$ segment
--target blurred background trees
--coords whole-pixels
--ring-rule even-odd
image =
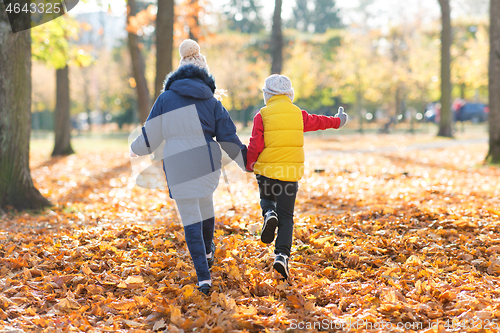
[[[288,25],[302,32],[306,32],[322,34],[323,33],[330,29],[339,29],[343,26],[334,0],[296,0],[295,6],[293,10],[293,16]]]
[[[174,0],[166,0],[162,1],[158,1],[155,35],[156,41],[156,67],[155,90],[154,101],[159,96],[163,89],[163,83],[167,74],[172,71],[173,46],[174,30]]]
[[[257,110],[263,106],[261,87],[269,73],[283,73],[293,80],[296,104],[311,112],[333,115],[338,106],[344,105],[352,120],[346,128],[362,132],[375,129],[388,133],[400,122],[411,132],[415,122],[436,122],[438,135],[451,136],[456,128],[453,121],[464,104],[481,105],[484,121],[489,115],[490,145],[488,161],[500,162],[499,40],[498,33],[498,0],[473,0],[446,0],[414,2],[361,0],[352,6],[333,0],[264,1],[260,0],[89,0],[78,7],[90,6],[91,10],[76,10],[70,15],[32,29],[31,34],[9,35],[5,19],[0,34],[2,64],[13,61],[17,66],[1,66],[0,173],[10,181],[1,184],[0,206],[39,207],[48,204],[33,186],[28,169],[28,149],[31,125],[37,135],[54,130],[55,143],[53,155],[71,154],[71,133],[114,132],[129,133],[128,125],[135,126],[145,120],[154,101],[161,92],[165,76],[178,66],[179,58],[177,47],[184,38],[192,38],[198,41],[219,87],[228,91],[222,102],[240,127],[248,126]],[[17,45],[16,52],[5,52],[3,45]]]
[[[148,116],[152,104],[151,99],[150,92],[145,74],[145,61],[142,52],[144,45],[139,39],[139,34],[142,34],[142,28],[154,20],[154,10],[152,6],[146,10],[139,13],[136,0],[128,0],[127,13],[127,21],[128,45],[131,57],[133,75],[133,79],[131,85],[136,89],[137,95],[139,116],[140,122],[145,122]]]
[[[62,156],[74,153],[71,144],[71,128],[70,110],[71,106],[70,95],[70,67],[86,67],[90,65],[92,60],[90,55],[80,48],[75,44],[79,37],[78,32],[80,26],[77,21],[68,16],[63,16],[56,20],[51,21],[43,25],[36,27],[31,31],[32,39],[31,46],[33,59],[43,63],[48,67],[55,69],[56,84],[54,120],[54,126],[55,142],[52,156]]]
[[[71,116],[80,133],[104,125],[109,131],[143,121],[160,92],[167,73],[178,66],[179,57],[177,47],[182,40],[190,37],[198,40],[219,88],[228,90],[222,102],[237,121],[244,127],[263,103],[261,89],[265,77],[271,72],[281,72],[293,79],[297,104],[311,112],[334,114],[338,105],[344,105],[352,117],[349,126],[358,130],[378,128],[389,131],[398,123],[409,124],[425,121],[443,122],[446,126],[445,135],[449,135],[454,128],[452,120],[456,100],[488,104],[487,61],[489,26],[486,14],[487,0],[450,0],[450,78],[449,93],[441,94],[441,87],[447,80],[441,80],[441,48],[446,46],[441,41],[441,7],[438,1],[429,1],[424,4],[405,4],[390,0],[386,6],[379,0],[363,0],[350,7],[333,0],[295,0],[290,2],[253,0],[165,0],[132,0],[127,3],[130,10],[127,15],[123,1],[105,3],[96,10],[74,14],[74,19],[81,24],[76,45],[94,59],[88,67],[70,66]],[[50,77],[45,85],[38,84],[39,76],[47,76],[47,68],[35,57],[33,98],[34,128],[46,128],[52,126],[46,115],[53,115],[55,95],[47,88],[56,84]],[[447,101],[450,95],[450,106],[442,106],[441,96]]]
[[[262,6],[260,5],[258,0],[231,0],[223,7],[226,24],[226,29],[232,31],[240,32],[244,34],[252,34],[261,32],[265,27],[262,17]]]

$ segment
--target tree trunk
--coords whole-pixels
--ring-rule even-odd
[[[451,28],[450,9],[449,0],[438,0],[441,8],[442,20],[441,45],[441,101],[440,122],[438,136],[448,137],[452,137],[452,125],[451,102],[451,92],[450,71],[451,61],[450,50],[452,41]]]
[[[86,67],[82,69],[84,75],[83,76],[83,82],[84,104],[84,108],[86,112],[87,116],[88,131],[91,132],[91,115],[90,98],[91,100],[89,89],[90,85],[89,74],[89,69],[90,68]]]
[[[395,98],[395,119],[398,119],[398,117],[401,113],[402,115],[402,111],[401,104],[402,106],[401,95],[401,87],[398,85],[396,89]]]
[[[275,9],[273,19],[272,33],[271,40],[272,61],[271,74],[280,74],[282,70],[283,56],[283,45],[282,22],[281,16],[282,6],[282,0],[275,0]]]
[[[138,97],[139,118],[141,122],[145,122],[149,114],[151,104],[149,91],[145,75],[145,62],[139,47],[139,39],[136,33],[129,31],[128,34],[128,44],[131,57],[134,78],[136,83],[136,89]],[[129,22],[129,17],[137,15],[137,9],[136,0],[128,0],[128,8],[127,25]]]
[[[56,106],[54,118],[55,146],[51,156],[66,156],[74,153],[74,152],[71,146],[71,131],[70,108],[70,98],[69,75],[69,69],[67,65],[66,67],[56,70]]]
[[[0,4],[0,65],[0,114],[0,207],[12,206],[18,209],[39,209],[50,204],[34,186],[29,169],[29,149],[31,126],[31,38],[29,30],[12,34],[6,12]]]
[[[500,0],[490,0],[490,44],[489,67],[489,152],[486,160],[491,163],[500,164],[500,22],[498,18],[500,14]]]
[[[364,119],[363,121],[362,108],[362,100],[361,102],[362,96],[360,90],[356,91],[356,97],[355,106],[358,116],[358,122],[359,126],[358,128],[358,132],[362,134],[364,133],[363,127]]]
[[[155,89],[155,101],[161,93],[163,89],[163,83],[166,77],[166,75],[172,71],[173,40],[174,12],[174,0],[158,0],[158,10],[156,22],[156,47],[157,55]]]

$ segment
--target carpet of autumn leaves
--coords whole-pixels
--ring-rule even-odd
[[[0,332],[141,331],[196,332],[279,332],[289,329],[363,331],[385,322],[393,325],[371,331],[421,332],[498,332],[500,317],[500,169],[481,165],[488,149],[485,141],[464,140],[457,143],[436,139],[429,135],[347,136],[309,136],[306,141],[306,174],[301,183],[296,205],[295,234],[290,267],[292,277],[289,282],[279,282],[272,271],[273,249],[260,242],[259,234],[261,223],[256,182],[252,176],[243,174],[234,164],[227,167],[229,186],[223,180],[215,194],[217,259],[212,271],[214,287],[210,297],[195,291],[196,276],[183,238],[183,233],[175,207],[165,191],[149,190],[134,186],[126,142],[117,142],[77,139],[74,144],[78,154],[63,158],[50,159],[51,141],[39,140],[32,145],[31,164],[34,183],[55,205],[41,212],[10,212],[0,221]]]

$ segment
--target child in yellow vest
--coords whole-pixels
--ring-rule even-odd
[[[338,129],[346,124],[348,117],[340,107],[339,113],[333,117],[310,114],[293,104],[294,92],[290,79],[286,76],[274,74],[267,78],[263,90],[264,100],[266,104],[255,117],[247,155],[247,170],[255,172],[258,183],[260,195],[260,203],[264,220],[261,236],[261,241],[267,244],[272,243],[275,238],[276,227],[278,230],[275,245],[275,254],[274,269],[282,275],[285,280],[289,277],[288,263],[292,244],[293,232],[293,217],[295,200],[298,189],[298,182],[304,174],[304,132],[333,128]]]

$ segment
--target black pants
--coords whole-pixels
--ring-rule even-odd
[[[275,242],[275,252],[276,254],[280,253],[289,256],[292,244],[294,223],[293,221],[294,207],[296,196],[298,189],[298,182],[290,182],[273,179],[260,175],[256,176],[259,187],[260,197],[260,203],[263,216],[270,210],[273,210],[277,213],[279,221],[276,241]]]

